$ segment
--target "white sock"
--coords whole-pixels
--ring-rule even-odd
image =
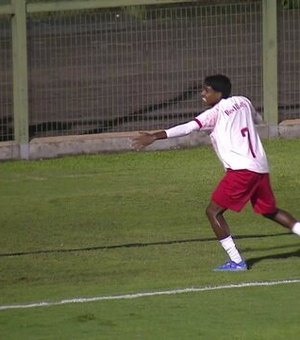
[[[235,263],[239,263],[243,260],[242,259],[239,253],[231,236],[228,236],[227,238],[220,240],[220,242],[222,246],[229,256],[231,260],[235,262]]]
[[[300,236],[300,222],[299,222],[295,223],[295,224],[292,229],[292,232],[299,236]]]

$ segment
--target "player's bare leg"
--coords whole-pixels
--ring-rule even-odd
[[[289,229],[296,234],[300,236],[300,223],[289,213],[281,209],[279,209],[273,214],[264,214],[263,216],[279,224],[284,227]]]
[[[237,249],[233,240],[230,234],[230,230],[228,225],[223,215],[227,209],[221,207],[212,200],[206,209],[206,214],[210,222],[212,228],[216,236],[223,248],[226,252],[230,258],[231,262],[226,263],[222,266],[219,267],[215,270],[245,270],[247,269],[246,265],[243,260]],[[234,267],[231,266],[233,261]]]
[[[223,214],[226,210],[218,205],[212,201],[211,201],[207,208],[206,209],[206,214],[208,218],[212,228],[216,236],[219,241],[226,238],[230,236],[230,232],[229,227],[223,215]]]

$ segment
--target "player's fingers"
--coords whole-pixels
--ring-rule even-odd
[[[143,140],[146,134],[145,132],[139,131],[139,132],[138,136],[132,137],[131,140],[131,146],[136,149],[137,148],[139,148],[143,147]]]
[[[137,150],[138,150],[144,147],[142,139],[142,137],[144,133],[142,133],[140,132],[138,136],[133,137],[131,140],[131,147]]]

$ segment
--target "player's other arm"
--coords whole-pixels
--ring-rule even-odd
[[[199,124],[195,121],[191,121],[189,122],[184,124],[178,125],[172,128],[166,130],[162,130],[155,132],[149,133],[151,132],[140,132],[138,136],[137,136],[132,139],[132,145],[134,149],[138,150],[147,146],[151,144],[157,140],[165,139],[169,138],[178,137],[184,136],[189,134],[193,131],[199,130]]]
[[[256,124],[258,125],[263,123],[264,122],[262,116],[255,108],[251,102],[248,98],[245,99],[247,99],[250,106],[252,118],[255,125]]]
[[[254,123],[254,124],[259,125],[259,124],[263,124],[264,122],[262,115],[258,112],[249,98],[245,97],[243,97],[247,104],[248,103],[249,108],[250,108],[252,119]]]
[[[255,124],[259,124],[258,125],[263,123],[264,122],[262,117],[260,113],[255,110],[252,114],[253,120]]]

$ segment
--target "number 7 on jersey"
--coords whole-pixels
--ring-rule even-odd
[[[251,140],[249,131],[247,127],[241,129],[241,133],[243,137],[247,137],[248,139],[249,146],[251,153],[254,159],[255,157],[256,159],[256,156],[254,152]]]

